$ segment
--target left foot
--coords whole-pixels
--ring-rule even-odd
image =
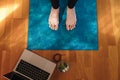
[[[67,12],[66,25],[66,29],[69,30],[73,30],[75,28],[77,19],[76,20],[76,15],[75,8],[72,9],[68,8],[67,7]]]

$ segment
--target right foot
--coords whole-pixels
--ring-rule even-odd
[[[57,9],[52,8],[50,13],[49,20],[49,27],[53,30],[58,30],[59,20],[59,8]]]

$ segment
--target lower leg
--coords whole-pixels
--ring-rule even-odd
[[[73,9],[75,5],[77,1],[78,0],[68,0],[68,8],[72,9],[72,7]]]
[[[53,8],[56,9],[60,8],[59,7],[59,0],[50,0]]]

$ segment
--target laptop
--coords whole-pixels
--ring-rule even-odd
[[[9,80],[49,80],[56,66],[56,64],[36,54],[30,51],[25,49],[23,53],[17,63],[12,72],[6,74],[3,76]]]

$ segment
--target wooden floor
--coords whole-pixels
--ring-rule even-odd
[[[69,63],[70,67],[69,71],[65,73],[60,73],[56,71],[55,71],[51,79],[52,80],[120,80],[120,0],[97,0],[97,12],[98,16],[99,36],[99,50],[97,51],[70,51],[66,50],[66,51],[59,50],[51,51],[53,50],[44,51],[46,50],[36,51],[32,51],[40,55],[49,59],[50,60],[52,60],[52,56],[56,53],[60,53],[63,55],[62,59]],[[0,80],[6,80],[1,76],[4,74],[12,70],[16,63],[22,52],[27,46],[27,41],[28,21],[29,1],[30,0],[0,0]]]

